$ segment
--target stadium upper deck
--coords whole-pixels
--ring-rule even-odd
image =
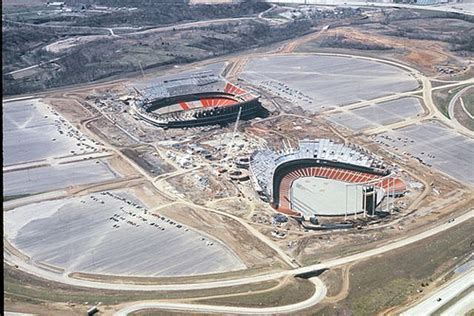
[[[300,177],[316,177],[330,179],[348,183],[361,184],[366,183],[384,189],[391,195],[397,195],[405,192],[405,185],[402,180],[391,177],[391,171],[379,158],[363,149],[355,146],[339,144],[327,139],[312,140],[301,140],[297,149],[292,148],[283,153],[277,153],[268,149],[260,150],[253,153],[250,160],[250,168],[254,185],[256,189],[264,199],[268,200],[277,208],[291,214],[290,190],[293,182]]]
[[[342,165],[349,165],[361,167],[369,172],[381,174],[388,174],[387,166],[378,158],[364,150],[353,146],[349,146],[335,143],[331,140],[325,139],[318,140],[303,140],[299,142],[299,148],[293,148],[283,153],[277,153],[268,149],[260,150],[253,153],[250,166],[257,184],[261,190],[270,196],[272,195],[272,189],[268,182],[272,179],[276,168],[286,162],[307,159],[311,159],[338,162]]]
[[[194,74],[187,77],[165,80],[159,84],[137,91],[138,96],[131,109],[132,113],[137,117],[151,124],[162,127],[186,127],[213,124],[222,124],[235,120],[239,112],[242,119],[249,119],[255,117],[263,110],[259,101],[258,97],[212,73],[208,71]]]

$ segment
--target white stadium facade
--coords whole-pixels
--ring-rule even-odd
[[[250,161],[250,168],[253,185],[263,200],[270,202],[274,209],[287,215],[306,218],[313,216],[343,216],[363,214],[363,216],[372,215],[377,211],[388,211],[393,205],[393,198],[404,194],[406,190],[406,184],[382,160],[365,150],[357,146],[340,144],[328,139],[300,140],[298,148],[289,148],[284,152],[278,153],[269,149],[258,150],[252,154]]]

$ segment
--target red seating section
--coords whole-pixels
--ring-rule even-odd
[[[197,102],[200,102],[201,106],[206,108],[209,107],[217,107],[233,105],[242,102],[228,97],[221,97],[215,96],[217,97],[202,98]],[[239,95],[239,98],[245,100],[243,101],[248,101],[256,98],[250,94],[246,91],[228,82],[224,88],[224,92],[235,95]],[[193,102],[178,102],[181,108],[186,111],[196,106]]]
[[[324,167],[312,167],[295,170],[285,175],[281,181],[279,191],[280,200],[278,208],[278,211],[290,215],[289,211],[296,213],[295,211],[291,210],[289,198],[291,186],[296,179],[303,177],[317,177],[331,179],[349,183],[363,183],[381,178],[381,176],[349,170]],[[396,178],[388,178],[383,180],[378,186],[386,189],[390,186],[390,191],[394,190],[394,192],[402,192],[406,190],[406,186],[403,180]]]
[[[230,83],[227,83],[224,89],[224,92],[236,95],[244,94],[248,92]]]
[[[182,109],[186,111],[187,110],[189,110],[189,107],[187,103],[185,102],[181,102],[179,103]]]
[[[203,107],[215,107],[232,105],[237,103],[237,101],[231,99],[223,98],[207,98],[203,99],[200,99],[201,103]]]

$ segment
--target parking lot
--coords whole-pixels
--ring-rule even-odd
[[[474,186],[474,172],[472,158],[474,155],[474,140],[468,138],[457,134],[452,130],[437,122],[429,122],[410,126],[393,131],[380,134],[374,137],[375,141],[401,154],[412,157],[419,160],[426,165],[437,169],[459,180]]]
[[[3,192],[4,196],[8,196],[39,193],[64,188],[73,185],[80,185],[100,182],[110,180],[121,176],[108,165],[106,161],[99,159],[88,160],[72,163],[18,170],[4,173],[3,178]]]
[[[4,166],[8,165],[42,160],[54,157],[61,157],[89,153],[94,152],[98,150],[94,143],[86,137],[46,104],[37,99],[3,103],[3,148]]]
[[[124,191],[108,191],[75,198],[43,202],[17,208],[4,214],[5,233],[12,244],[29,256],[36,262],[42,262],[70,271],[104,274],[149,276],[174,276],[213,273],[244,269],[246,265],[225,246],[218,241],[159,214],[153,214],[134,196]]]
[[[277,56],[256,58],[250,61],[242,74],[242,78],[258,85],[263,89],[268,90],[300,106],[305,110],[315,113],[325,109],[342,106],[364,100],[368,100],[391,94],[413,90],[418,87],[418,82],[406,72],[396,67],[373,61],[357,58],[309,55],[300,55],[298,56]]]
[[[375,127],[379,125],[385,125],[392,124],[417,115],[423,112],[423,110],[418,99],[413,97],[409,98],[404,98],[392,101],[385,102],[373,105],[366,106],[362,108],[355,109],[349,112],[335,113],[328,116],[329,121],[333,122],[355,131],[360,131],[369,128]]]

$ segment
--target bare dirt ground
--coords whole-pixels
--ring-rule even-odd
[[[345,27],[330,29],[317,38],[299,47],[298,51],[309,51],[317,49],[323,51],[328,49],[346,51],[357,51],[363,55],[384,56],[391,59],[397,60],[416,67],[425,74],[443,79],[452,79],[472,75],[472,66],[469,62],[472,58],[472,53],[459,52],[451,50],[451,44],[432,38],[439,34],[439,38],[444,40],[443,36],[447,37],[461,34],[460,29],[469,32],[472,28],[472,23],[450,19],[417,19],[413,20],[404,20],[386,23]],[[449,73],[440,72],[440,68],[450,69]],[[408,33],[414,28],[418,30],[415,34]],[[405,38],[402,34],[406,34]]]
[[[346,298],[349,293],[350,287],[350,270],[353,264],[349,264],[342,267],[327,271],[322,275],[322,279],[328,287],[328,292],[327,296],[324,301],[326,303],[334,303],[342,300]]]
[[[254,267],[259,267],[271,265],[279,263],[268,248],[261,244],[256,240],[238,223],[232,220],[219,215],[210,214],[205,211],[177,205],[168,207],[160,208],[158,212],[183,223],[198,230],[212,235],[218,238],[238,254],[244,262],[249,268]]]
[[[239,217],[268,237],[274,229],[288,232],[285,239],[269,238],[282,249],[303,264],[310,263],[354,253],[381,245],[403,234],[415,234],[429,226],[450,219],[456,211],[468,209],[474,201],[474,193],[472,189],[412,159],[400,159],[365,136],[336,128],[320,116],[311,116],[281,99],[267,95],[268,99],[274,100],[272,116],[265,119],[242,123],[238,131],[278,149],[283,149],[283,139],[295,147],[300,138],[328,138],[358,144],[383,157],[387,162],[394,163],[401,167],[406,178],[422,185],[400,200],[405,206],[386,220],[358,231],[316,232],[306,232],[291,219],[286,225],[272,224],[273,211],[268,205],[254,199],[255,195],[249,188],[249,183],[237,184],[224,175],[216,175],[211,162],[204,161],[204,167],[194,171],[181,170],[179,174],[163,181],[155,179],[149,173],[147,177],[137,170],[143,170],[143,165],[130,163],[116,151],[109,163],[129,179],[119,184],[122,188],[127,187],[154,211],[215,237],[227,245],[252,269],[243,273],[283,269],[284,266],[274,251],[234,219],[205,210],[202,205]],[[375,31],[357,27],[339,27],[322,34],[316,33],[282,47],[284,52],[312,50],[346,52],[380,56],[414,65],[421,71],[439,78],[452,79],[470,75],[471,68],[464,69],[462,58],[449,51],[448,44],[431,40],[405,39],[380,33],[391,30],[384,27]],[[139,145],[109,120],[86,99],[92,94],[123,91],[121,84],[112,83],[99,89],[85,88],[73,93],[54,93],[48,100],[57,110],[76,126],[111,148],[136,150]],[[353,291],[358,285],[374,289],[360,280],[359,275],[366,275],[368,271],[364,262],[351,267],[346,266],[322,275],[329,284],[329,296],[323,308],[333,308],[332,303],[343,302],[342,309],[356,308],[363,313],[369,309]],[[5,300],[10,307],[20,308],[22,299],[26,311],[32,310],[32,306],[41,306],[39,312],[51,308],[52,312],[66,310],[75,312],[75,306],[47,305],[58,297],[31,299],[17,294],[14,299]],[[319,46],[321,40],[342,36],[356,44],[370,42],[381,47],[390,47],[393,49],[378,51],[362,51],[344,48],[325,48]],[[231,127],[209,131],[182,130],[156,132],[169,140],[200,133],[198,137],[187,142],[199,144],[222,132],[229,132]],[[120,279],[104,276],[77,274],[73,277],[114,282],[143,282],[143,279]],[[241,60],[238,55],[230,72],[231,76],[238,77],[250,55],[245,55]],[[400,253],[410,256],[427,245],[423,244],[420,248],[412,248],[391,254],[399,265],[404,263],[396,256]],[[374,262],[378,276],[377,282],[384,280],[382,264],[392,263],[380,257],[381,262]],[[155,279],[150,278],[149,283],[170,283],[199,278]],[[440,74],[435,66],[447,64],[456,71],[451,75]],[[437,257],[437,263],[444,267],[452,266],[445,263],[454,252],[444,252],[443,256]],[[208,178],[210,183],[206,190],[197,187],[197,178]],[[228,278],[240,274],[240,272],[204,277],[212,279]],[[20,273],[12,276],[27,285],[32,280]],[[86,190],[97,190],[98,187],[80,188],[80,193],[70,189],[69,194],[81,194]],[[452,244],[443,244],[427,255],[427,259],[443,247],[456,247]],[[234,304],[235,300],[226,298],[221,300],[216,297],[216,302]],[[157,145],[159,151],[171,150],[169,146]],[[447,235],[450,240],[465,242],[459,235],[453,239]],[[416,276],[417,281],[428,278],[425,274]],[[186,203],[175,198],[177,194],[182,194]],[[415,260],[412,264],[419,268],[423,264]],[[253,297],[244,302],[249,305],[254,304]],[[428,29],[435,27],[431,24],[424,26]],[[178,191],[173,193],[168,184]],[[392,285],[399,287],[396,279]],[[117,301],[128,299],[120,296]],[[67,288],[66,293],[71,294],[72,290]],[[132,298],[138,301],[142,296]],[[416,296],[413,291],[407,294]]]

